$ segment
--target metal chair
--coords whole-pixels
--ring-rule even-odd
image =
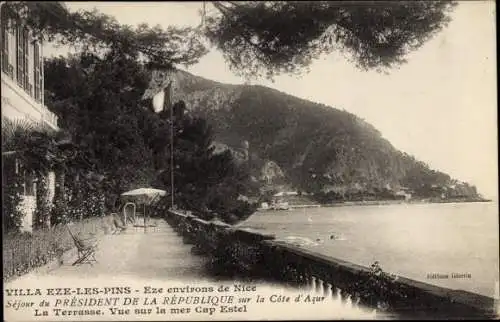
[[[97,262],[95,257],[95,253],[97,249],[97,240],[95,237],[85,238],[78,237],[73,234],[69,226],[67,224],[67,228],[72,238],[77,249],[78,258],[72,265],[72,266],[84,264],[88,263],[88,264],[92,265]]]
[[[119,234],[127,229],[126,222],[124,226],[122,223],[122,221],[121,219],[117,213],[112,213],[113,221],[114,230],[112,234]]]

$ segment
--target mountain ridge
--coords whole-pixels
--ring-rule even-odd
[[[290,185],[298,190],[327,195],[331,198],[344,199],[348,196],[358,195],[364,198],[377,195],[386,190],[394,193],[406,189],[421,198],[479,198],[476,187],[458,181],[443,172],[432,170],[428,165],[397,149],[371,124],[352,113],[325,104],[317,103],[262,85],[226,84],[201,77],[182,70],[168,72],[156,72],[144,96],[146,100],[166,85],[172,83],[170,102],[183,100],[190,112],[206,119],[214,129],[216,141],[234,151],[241,151],[246,141],[252,169],[256,177],[269,162],[276,163]]]

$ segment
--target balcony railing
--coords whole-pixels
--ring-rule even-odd
[[[33,85],[31,84],[27,84],[26,89],[26,90],[30,97],[33,97]]]
[[[221,264],[226,271],[272,281],[279,281],[300,289],[308,289],[327,297],[334,297],[351,306],[370,310],[374,309],[383,316],[401,318],[425,317],[446,318],[489,318],[497,316],[495,299],[466,291],[458,291],[425,283],[399,276],[395,276],[342,260],[284,242],[276,240],[274,236],[213,221],[205,221],[194,215],[169,210],[164,215],[167,222],[183,239],[184,244],[193,244],[193,253],[211,256],[211,262]]]
[[[20,112],[27,115],[31,119],[45,123],[54,129],[58,129],[58,116],[51,111],[43,104],[41,94],[38,100],[33,97],[33,92],[34,88],[31,84],[25,88],[18,86],[14,79],[2,78],[2,91],[5,83],[6,87],[5,90],[11,93],[10,94],[2,95],[2,104],[11,105]],[[1,71],[4,72],[4,67]],[[2,64],[2,67],[6,66]]]
[[[2,71],[8,75],[9,77],[13,79],[14,77],[14,69],[12,64],[11,64],[6,60],[2,60]]]
[[[43,121],[44,121],[53,127],[58,127],[58,119],[57,115],[56,115],[45,107],[46,106],[43,106],[41,112]]]

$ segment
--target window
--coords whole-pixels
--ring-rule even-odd
[[[39,65],[38,63],[39,69],[39,79],[40,97],[40,101],[43,105],[44,95],[44,72],[43,61],[43,57],[44,56],[40,55],[39,60]]]
[[[34,96],[36,101],[40,102],[42,97],[41,94],[42,89],[41,78],[42,80],[41,73],[41,63],[40,50],[40,46],[38,42],[35,42],[34,45],[33,57],[34,69]]]
[[[17,176],[21,176],[21,185],[17,188],[18,193],[25,196],[36,196],[36,179],[35,175],[33,171],[26,168],[21,160],[17,158],[13,157],[12,158],[6,157],[8,158],[3,158],[2,163],[3,174],[5,175],[5,179],[2,175],[4,182],[12,182]],[[13,171],[15,172],[5,171],[9,169],[15,170]]]
[[[29,37],[28,30],[20,26],[16,27],[17,38],[17,55],[16,59],[17,67],[17,81],[19,85],[25,89],[28,93],[32,94],[30,89],[32,86],[29,82]]]
[[[10,34],[8,28],[8,19],[6,11],[5,6],[2,6],[1,13],[1,65],[2,71],[8,75],[13,78],[13,66],[10,64],[9,59],[10,55],[9,54],[9,46]]]
[[[16,58],[17,72],[16,76],[19,86],[24,87],[24,76],[23,78],[24,72],[24,66],[23,62],[24,52],[24,47],[22,44],[24,43],[23,38],[23,34],[22,30],[18,27],[16,29],[16,38],[17,54]]]
[[[23,59],[24,67],[24,75],[23,73],[24,81],[24,87],[26,91],[31,95],[29,96],[33,96],[33,90],[29,80],[29,37],[28,30],[24,28],[23,32],[24,36],[23,35],[24,44],[23,42],[24,50],[24,55]]]
[[[9,35],[7,27],[4,20],[2,19],[1,31],[2,41],[2,70],[7,73],[8,73],[9,55]]]
[[[25,170],[24,173],[24,185],[23,183],[24,189],[24,195],[27,196],[34,196],[35,194],[35,179],[33,173],[33,171]]]

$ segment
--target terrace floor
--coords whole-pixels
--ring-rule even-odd
[[[59,279],[85,279],[98,277],[102,279],[112,279],[118,276],[127,276],[137,278],[179,279],[181,280],[205,276],[204,269],[205,257],[190,255],[191,245],[182,244],[182,239],[163,219],[151,222],[157,227],[136,227],[129,225],[125,231],[115,235],[109,234],[99,235],[98,248],[95,257],[98,263],[71,266],[76,259],[74,252],[63,257],[64,263],[56,269],[43,273],[44,277],[55,276]],[[40,278],[40,272],[35,272],[26,275],[16,280],[28,279],[35,275]]]
[[[30,273],[6,284],[4,288],[40,288],[44,294],[45,288],[64,287],[80,288],[129,287],[136,292],[128,296],[144,296],[143,291],[146,286],[158,288],[217,285],[225,284],[231,286],[240,282],[234,280],[228,281],[217,280],[208,274],[205,268],[206,258],[191,253],[191,245],[184,244],[181,237],[163,220],[156,220],[156,227],[137,227],[129,226],[127,230],[119,234],[113,235],[109,234],[100,236],[98,250],[96,254],[97,263],[71,266],[76,259],[75,255],[66,257],[62,265],[50,271]],[[331,298],[328,306],[316,304],[308,309],[315,309],[305,315],[303,305],[291,305],[284,309],[285,303],[272,304],[268,303],[270,310],[264,305],[250,309],[249,315],[227,314],[209,316],[198,314],[186,314],[182,316],[150,315],[151,320],[178,319],[182,320],[233,319],[283,319],[303,317],[325,319],[348,318],[374,318],[372,312],[365,312],[357,308],[352,308]],[[283,286],[257,283],[258,294],[282,295],[297,292]],[[13,312],[6,310],[6,317],[11,316],[13,320],[18,320],[20,311]],[[175,295],[204,295],[199,293],[183,294],[178,293]],[[106,314],[105,318],[115,320],[114,316]],[[57,317],[51,316],[49,320],[60,319]],[[91,318],[99,321],[99,315]],[[23,316],[22,321],[30,317]]]

